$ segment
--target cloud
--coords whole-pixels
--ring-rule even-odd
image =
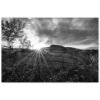
[[[41,39],[44,38],[48,38],[47,43],[51,45],[52,44],[64,45],[65,47],[67,44],[74,45],[84,45],[84,46],[86,45],[95,44],[95,46],[98,46],[98,18],[31,18],[26,20],[27,24],[27,27],[32,30],[35,30],[36,31],[36,35]]]

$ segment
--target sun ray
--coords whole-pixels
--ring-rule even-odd
[[[44,56],[43,55],[41,51],[40,54],[44,61],[49,72],[52,77],[52,74],[46,61]]]
[[[39,51],[39,60],[41,66],[41,56]]]
[[[34,62],[34,67],[36,65],[36,61],[38,56],[36,51],[36,54]]]
[[[41,70],[42,64],[41,66],[41,61],[40,52],[39,54],[39,64],[40,68],[39,66],[40,70],[39,68],[40,72],[39,70],[40,74],[40,80],[41,78]]]
[[[14,64],[14,66],[18,66],[25,61],[28,57],[34,53],[34,51],[30,53],[21,60]]]
[[[45,63],[46,63],[47,67],[49,67],[42,53],[40,51],[40,53],[43,58]]]
[[[30,57],[28,63],[27,61],[27,66],[29,66],[29,63],[30,65],[33,59],[36,54],[34,51],[34,55],[33,53],[32,57]]]

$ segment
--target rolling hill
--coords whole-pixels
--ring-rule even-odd
[[[7,49],[3,48],[2,51],[2,82],[98,82],[98,50],[82,50],[74,48],[69,47],[65,47],[58,45],[51,45],[51,46],[46,48],[42,48],[41,51],[24,49],[14,49],[14,52],[12,53]]]

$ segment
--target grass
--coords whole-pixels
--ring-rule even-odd
[[[41,51],[41,52],[33,50],[21,50],[19,49],[14,51],[16,52],[12,53],[9,53],[11,52],[7,49],[2,49],[2,82],[98,82],[98,50],[80,50],[76,49],[66,48],[66,51],[63,53],[56,53],[52,51],[52,52],[48,50],[44,51],[46,50]]]

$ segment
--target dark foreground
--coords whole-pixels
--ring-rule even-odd
[[[51,46],[51,47],[43,49],[42,50],[41,52],[29,50],[16,49],[12,54],[8,49],[2,49],[2,82],[98,82],[98,50],[81,50],[73,48],[66,48],[59,46]]]

